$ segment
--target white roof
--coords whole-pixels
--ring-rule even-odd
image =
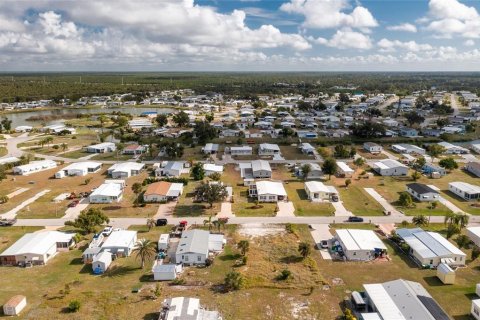
[[[117,231],[113,231],[107,239],[103,244],[102,247],[111,247],[109,248],[116,247],[126,247],[130,245],[135,239],[137,234],[137,231],[124,230],[121,230]]]
[[[444,148],[448,150],[449,149],[453,149],[466,150],[468,149],[455,145],[454,145],[448,142],[442,141],[443,142],[439,142],[438,145],[445,147]]]
[[[287,195],[282,183],[281,182],[265,181],[258,181],[256,182],[257,194],[260,195],[273,194],[279,196],[285,196]]]
[[[251,165],[252,171],[257,171],[261,170],[272,171],[270,165],[268,161],[262,160],[255,160],[251,162]]]
[[[129,172],[132,170],[141,170],[144,166],[144,164],[143,163],[131,162],[126,162],[122,163],[117,163],[111,166],[108,170],[110,172],[114,171],[116,172],[120,171],[121,172]]]
[[[169,234],[161,234],[159,238],[159,241],[158,242],[162,243],[166,243],[168,242],[170,237]]]
[[[277,144],[263,143],[261,144],[260,145],[260,149],[261,149],[280,151],[280,149],[278,145]]]
[[[229,149],[232,151],[234,150],[237,151],[251,151],[252,149],[252,147],[250,146],[233,146]]]
[[[87,148],[89,148],[102,149],[108,147],[115,146],[115,143],[111,142],[103,142],[105,143],[101,143],[93,145],[88,146]]]
[[[384,244],[372,230],[345,229],[336,230],[336,234],[343,244],[346,250],[370,250],[372,251],[376,249],[387,249]]]
[[[317,181],[308,181],[306,182],[305,183],[305,188],[306,188],[311,192],[323,192],[327,193],[331,191],[330,190],[324,183]]]
[[[90,197],[95,196],[105,196],[118,197],[122,192],[122,184],[116,183],[104,183],[94,190],[90,195]]]
[[[344,172],[354,172],[354,170],[349,167],[345,162],[338,161],[336,162],[338,167]]]
[[[15,166],[16,170],[27,171],[37,170],[38,169],[50,167],[54,167],[56,166],[56,162],[52,160],[40,160],[36,161],[31,161],[30,163],[23,165],[21,165],[16,167]]]
[[[376,161],[373,165],[381,169],[388,169],[400,167],[406,167],[406,166],[396,160],[390,159],[384,159],[386,160],[381,160],[377,162]]]
[[[398,308],[393,300],[385,289],[382,284],[364,284],[365,290],[380,314],[382,315],[383,319],[394,320],[406,320],[406,319]]]
[[[62,169],[63,170],[82,170],[91,168],[95,168],[102,165],[103,164],[99,162],[89,161],[86,161],[82,162],[78,162],[72,163]]]
[[[302,149],[307,150],[311,150],[314,149],[312,150],[316,149],[309,143],[302,143],[301,146]]]
[[[209,163],[205,163],[203,166],[204,170],[207,171],[219,172],[219,173],[223,172],[223,167],[222,165],[218,165]]]
[[[448,184],[455,188],[459,189],[470,194],[475,193],[480,193],[480,187],[475,185],[470,184],[465,182],[451,182]]]
[[[478,227],[467,227],[467,230],[474,235],[478,237],[480,237],[480,226],[476,226]]]
[[[0,165],[6,164],[8,163],[12,163],[20,161],[20,159],[16,157],[5,157],[0,159]]]
[[[70,242],[74,235],[56,231],[46,231],[44,232],[28,233],[26,234],[1,254],[1,256],[6,256],[28,254],[45,254],[52,246],[58,242]]]
[[[183,183],[171,183],[171,184],[166,196],[171,197],[179,197],[183,190]]]
[[[112,261],[111,254],[111,252],[105,251],[104,251],[97,254],[93,257],[93,262],[99,261],[104,263],[108,263]]]

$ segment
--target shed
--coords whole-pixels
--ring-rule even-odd
[[[19,315],[22,310],[26,307],[27,303],[26,297],[22,295],[17,295],[15,296],[14,296],[8,301],[3,305],[3,313],[8,316],[15,316]]]
[[[158,241],[158,250],[164,250],[164,251],[168,249],[168,246],[170,238],[169,234],[161,234]]]
[[[162,260],[156,260],[152,268],[152,271],[154,278],[155,281],[167,281],[176,279],[178,273],[182,272],[183,269],[181,264],[178,265],[174,264],[164,264],[163,265]]]
[[[104,251],[94,256],[92,264],[92,269],[94,274],[102,274],[107,271],[107,270],[112,262],[112,256],[111,252],[107,251]]]
[[[448,265],[444,263],[440,263],[437,267],[437,277],[445,284],[454,284],[455,280],[455,271]]]
[[[472,299],[471,313],[472,317],[477,320],[480,320],[480,299],[474,299],[473,301]]]

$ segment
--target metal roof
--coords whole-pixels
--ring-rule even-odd
[[[387,249],[385,245],[372,230],[346,229],[337,229],[336,233],[338,237],[343,244],[346,250],[369,250],[382,249],[386,250]]]
[[[204,230],[200,230],[189,230],[183,232],[177,248],[176,254],[192,253],[196,253],[208,255],[209,236],[209,232]]]

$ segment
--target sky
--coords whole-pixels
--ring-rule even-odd
[[[480,1],[450,0],[238,0],[1,0],[0,5],[0,72],[56,71],[480,71]]]

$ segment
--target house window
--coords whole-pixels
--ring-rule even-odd
[[[190,260],[188,258],[188,256],[184,256],[184,260],[186,261]]]
[[[356,256],[356,252],[353,252],[353,255]]]
[[[201,256],[197,256],[197,261],[200,262],[201,262],[202,258],[201,260]]]
[[[430,265],[433,265],[433,260],[430,260]]]

